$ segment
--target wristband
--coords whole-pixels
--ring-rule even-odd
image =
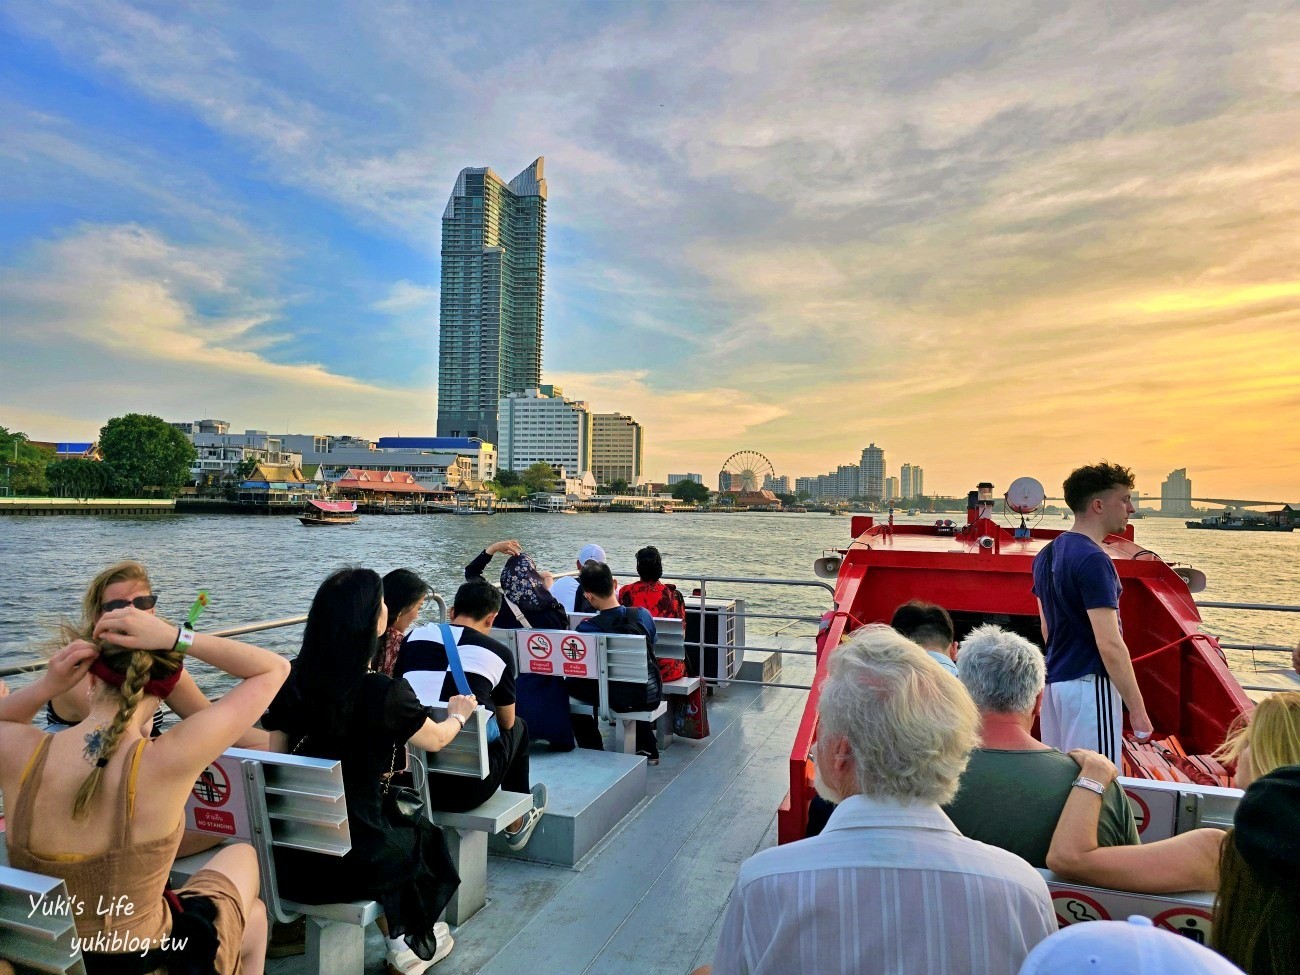
[[[195,637],[193,630],[182,625],[178,630],[177,640],[172,649],[184,655],[189,652],[193,644]]]
[[[1107,788],[1100,782],[1092,778],[1081,775],[1071,784],[1074,787],[1086,789],[1095,793],[1099,796],[1103,796]]]

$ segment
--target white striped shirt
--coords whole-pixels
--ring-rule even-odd
[[[1058,929],[1048,891],[1038,872],[1015,855],[962,836],[937,805],[906,804],[857,795],[839,804],[820,836],[759,852],[742,865],[724,920],[713,963],[713,975],[787,975],[791,973],[913,975],[1015,975],[1031,948]]]

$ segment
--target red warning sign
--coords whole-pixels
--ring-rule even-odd
[[[551,655],[553,648],[551,640],[547,635],[540,633],[532,633],[527,638],[527,650],[532,657],[538,660],[547,660]]]
[[[564,657],[571,661],[579,661],[586,657],[587,651],[587,647],[584,641],[580,637],[574,636],[563,637],[561,644],[561,651]]]
[[[1059,925],[1063,927],[1071,924],[1090,921],[1111,920],[1110,916],[1098,901],[1078,891],[1064,890],[1053,890],[1052,895],[1053,906]]]
[[[192,793],[195,799],[204,806],[217,807],[225,805],[229,800],[231,792],[231,783],[229,777],[219,762],[213,762],[200,775],[193,788]]]
[[[237,831],[233,814],[220,810],[197,807],[194,810],[194,828],[200,831],[232,836],[236,835]]]
[[[1213,917],[1207,910],[1193,906],[1180,906],[1160,913],[1153,918],[1154,925],[1186,937],[1200,944],[1209,945]]]
[[[1139,837],[1145,833],[1151,821],[1151,814],[1148,805],[1136,792],[1126,792],[1135,820]]]

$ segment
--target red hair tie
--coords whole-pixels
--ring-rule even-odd
[[[183,665],[174,672],[166,677],[150,680],[144,686],[144,693],[165,700],[172,692],[177,684],[184,669]],[[119,687],[124,683],[125,675],[110,668],[105,662],[101,654],[90,666],[89,671],[102,681],[114,687]]]

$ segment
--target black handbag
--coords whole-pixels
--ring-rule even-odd
[[[393,777],[397,774],[396,766],[398,746],[394,745],[393,758],[389,772],[382,776],[382,802],[385,815],[389,822],[395,825],[416,826],[425,819],[425,806],[424,797],[421,791],[411,786],[393,784]]]

